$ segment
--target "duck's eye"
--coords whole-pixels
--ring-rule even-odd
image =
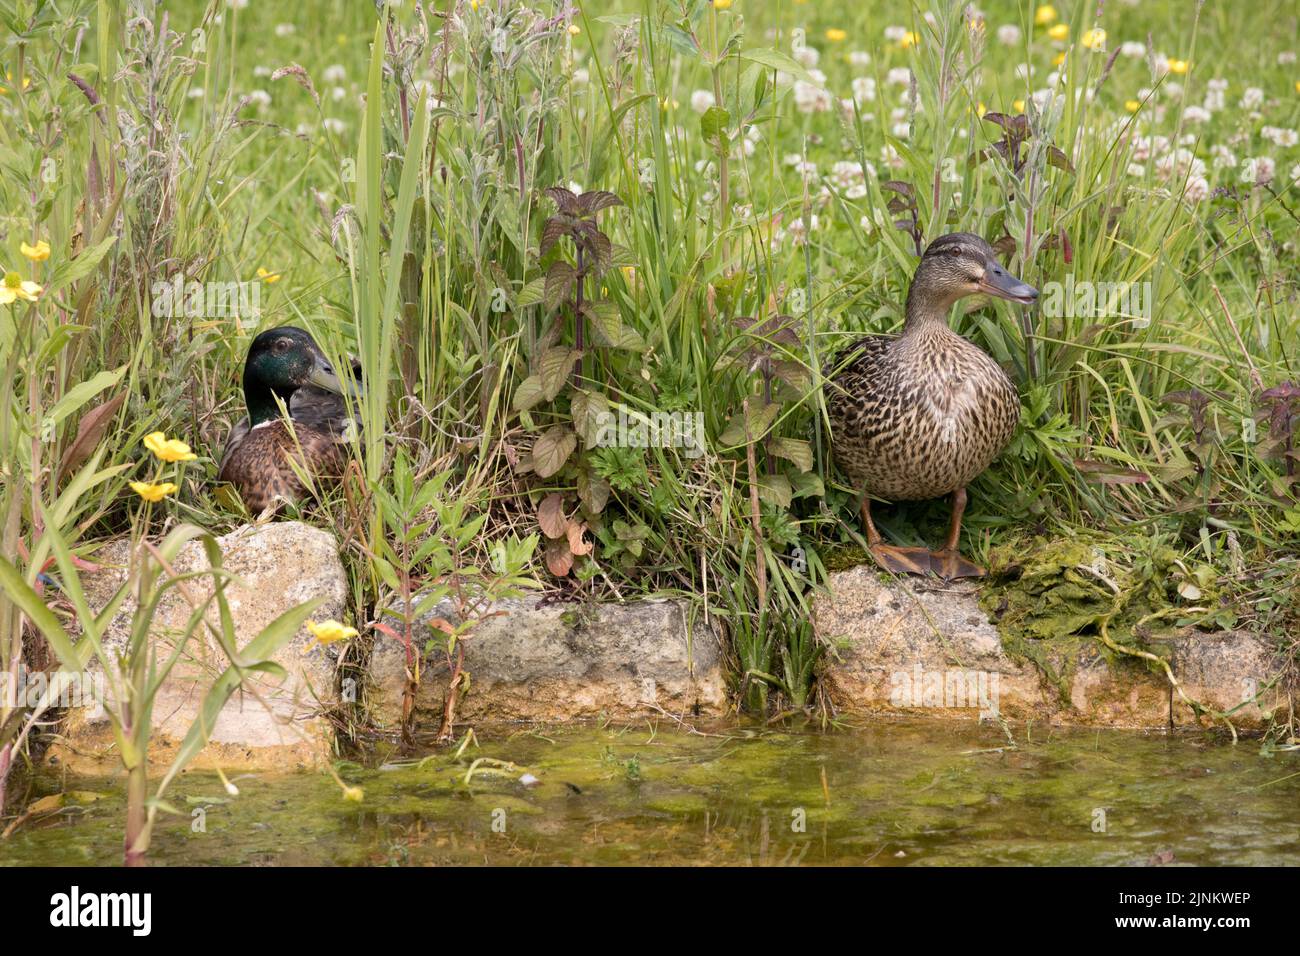
[[[283,353],[288,349],[290,344],[287,339],[277,339],[274,344],[273,349],[278,353]]]

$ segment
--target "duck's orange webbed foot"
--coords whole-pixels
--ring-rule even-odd
[[[946,580],[952,580],[962,578],[982,577],[986,575],[986,569],[962,556],[958,551],[947,549],[930,553],[930,568],[940,577]]]
[[[898,547],[881,543],[871,547],[870,552],[878,565],[883,569],[899,574],[924,575],[929,573],[932,567],[932,555],[928,549],[921,547]]]

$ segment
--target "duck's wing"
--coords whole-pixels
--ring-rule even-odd
[[[314,385],[308,384],[294,391],[289,404],[290,417],[296,422],[325,430],[337,436],[343,436],[347,431],[351,422],[358,429],[361,423],[358,415],[349,415],[347,403],[343,396]],[[358,360],[352,359],[353,379],[360,384],[361,378],[361,366]]]
[[[854,382],[869,380],[876,364],[884,355],[895,339],[889,336],[870,334],[859,337],[839,349],[823,370],[827,394],[831,396],[854,391]]]
[[[250,420],[246,418],[234,425],[228,438],[218,467],[218,481],[229,480],[221,476],[225,474],[227,465],[246,437],[250,430]]]

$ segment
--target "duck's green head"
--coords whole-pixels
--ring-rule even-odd
[[[284,326],[267,330],[256,336],[250,346],[244,369],[243,383],[251,424],[255,425],[278,417],[277,397],[287,405],[293,392],[309,384],[339,394],[344,393],[344,387],[324,354],[307,332],[296,327]]]
[[[944,318],[950,305],[968,295],[987,294],[1022,304],[1032,304],[1038,298],[1038,291],[1013,275],[1001,265],[992,246],[981,237],[968,233],[952,233],[938,238],[926,249],[916,272],[908,298],[909,318],[913,312]]]

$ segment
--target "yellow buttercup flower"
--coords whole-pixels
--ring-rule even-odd
[[[1053,66],[1059,66],[1066,60],[1066,55],[1064,51],[1061,51],[1053,60]]]
[[[27,90],[31,85],[31,78],[28,76],[24,76],[22,84],[22,89]],[[11,91],[5,86],[0,86],[0,94],[6,94]],[[11,72],[6,71],[5,76],[6,81],[12,81],[13,77]]]
[[[156,503],[179,490],[178,486],[172,482],[160,483],[151,483],[132,481],[130,486],[140,497],[149,502]]]
[[[582,30],[580,26],[576,24],[570,24],[568,31],[570,35],[575,36],[581,34]]]
[[[715,9],[722,10],[728,9],[732,6],[733,0],[714,0],[713,5]]]
[[[1168,60],[1168,66],[1169,72],[1176,74],[1187,74],[1190,65],[1189,61],[1180,59],[1171,59]]]
[[[194,460],[198,457],[192,452],[190,446],[178,440],[167,439],[163,432],[157,431],[146,436],[143,441],[145,447],[160,459],[166,462],[173,462]]]
[[[1094,28],[1085,32],[1081,38],[1081,42],[1083,46],[1091,50],[1100,50],[1104,49],[1107,37],[1106,30],[1099,28]]]
[[[981,101],[977,106],[977,115],[981,118],[983,118],[987,111],[986,105]]]
[[[1125,102],[1125,108],[1128,112],[1133,113],[1137,112],[1140,108],[1141,104],[1138,100],[1130,99]]]
[[[23,280],[17,272],[11,271],[4,275],[3,282],[0,286],[0,305],[10,304],[18,300],[35,301],[42,290],[42,286],[33,281]]]
[[[356,786],[345,786],[342,792],[343,797],[346,801],[360,803],[364,801],[364,792],[363,788]]]
[[[1018,113],[1023,113],[1025,108],[1025,100],[1018,99],[1013,102],[1013,109]]]
[[[272,284],[279,281],[282,277],[282,274],[272,272],[263,267],[258,267],[256,274],[258,279],[262,280],[265,284]]]
[[[1051,27],[1048,31],[1048,35],[1052,40],[1062,41],[1069,37],[1070,27],[1062,22]]]
[[[841,42],[845,40],[848,34],[845,30],[838,28],[830,28],[825,31],[825,38],[831,42]]]
[[[915,32],[909,30],[899,39],[898,44],[901,49],[907,49],[918,44],[919,38]]]
[[[33,245],[29,245],[24,242],[20,244],[20,251],[25,257],[34,262],[42,262],[48,259],[50,255],[50,246],[45,240],[39,240]]]
[[[1296,81],[1294,85],[1296,93],[1300,93],[1300,81]]]
[[[1058,16],[1057,11],[1054,6],[1048,5],[1041,5],[1036,9],[1035,14],[1034,21],[1036,25],[1043,26],[1050,24],[1056,20]]]
[[[341,624],[336,620],[330,619],[319,623],[310,620],[306,622],[307,629],[320,644],[329,644],[357,637],[359,633],[355,628]]]

